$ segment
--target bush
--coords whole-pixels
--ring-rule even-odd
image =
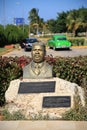
[[[80,121],[87,121],[87,106],[85,107],[79,106],[79,109],[78,110],[74,109],[70,109],[70,110],[63,114],[62,118],[63,120],[67,120]]]
[[[0,47],[4,47],[4,46],[6,42],[5,31],[3,26],[1,24],[0,26]]]
[[[11,120],[25,120],[26,119],[24,115],[19,111],[15,112],[12,114],[7,110],[4,110],[3,112],[4,120],[8,120],[6,121]]]
[[[86,105],[83,107],[81,103],[80,97],[77,93],[75,96],[74,94],[74,108],[71,109],[67,111],[63,114],[62,113],[62,118],[63,120],[67,120],[80,121],[84,121],[82,120],[87,121],[87,103],[86,101]]]
[[[78,56],[80,57],[75,57],[69,58],[71,57],[65,58],[60,57],[55,59],[55,61],[56,61],[54,66],[53,67],[54,76],[57,77],[64,79],[68,81],[76,83],[81,86],[83,86],[85,80],[86,83],[87,81],[87,56]]]
[[[24,38],[28,37],[28,25],[25,25],[24,27],[24,31],[22,26],[18,27],[14,25],[6,25],[5,29],[4,30],[4,26],[0,25],[0,47],[5,47],[3,46],[13,44],[20,43]]]
[[[84,45],[87,46],[87,39],[85,39]]]
[[[23,72],[22,71],[22,67],[26,66],[24,65],[30,62],[29,61],[32,59],[25,57],[27,58],[23,57],[19,57],[21,58],[15,57],[16,58],[8,57],[10,58],[6,57],[0,57],[0,106],[2,106],[5,102],[5,92],[9,86],[10,81],[14,79],[20,78],[21,77]]]
[[[68,39],[72,44],[72,46],[83,46],[84,45],[85,39],[83,38],[70,38]]]

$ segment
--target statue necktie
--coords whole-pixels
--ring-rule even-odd
[[[39,64],[36,64],[35,69],[35,74],[38,75],[40,74],[40,69]]]

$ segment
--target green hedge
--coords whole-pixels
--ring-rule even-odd
[[[14,57],[8,57],[10,58],[6,57],[2,57],[1,55],[0,60],[0,106],[4,105],[5,101],[5,91],[8,89],[10,81],[14,79],[21,78],[23,74],[22,69],[23,67],[31,61],[31,58],[27,57],[24,57],[24,56],[17,58],[19,57],[12,58]]]
[[[74,82],[81,86],[86,83],[83,83],[87,81],[87,56],[78,56],[80,57],[69,58],[71,57],[66,58],[60,57],[55,59],[55,65],[53,67],[54,76],[67,80],[71,82]]]
[[[28,37],[28,25],[25,25],[24,27],[24,31],[22,26],[18,27],[14,25],[6,25],[5,29],[4,30],[4,26],[0,25],[0,47],[5,47],[3,46],[13,44],[20,43],[24,38]]]
[[[5,57],[4,58],[0,57],[0,105],[2,106],[4,104],[5,100],[4,96],[5,92],[7,89],[9,85],[10,81],[16,78],[19,78],[22,72],[20,66],[17,65],[16,60],[17,59],[14,60],[13,58],[9,58]]]
[[[87,46],[87,39],[85,39],[84,45]]]
[[[83,38],[68,38],[68,39],[72,44],[72,46],[83,46],[85,42],[85,39]]]

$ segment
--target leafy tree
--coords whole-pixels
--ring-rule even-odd
[[[7,44],[11,43],[12,41],[13,43],[17,42],[18,38],[18,34],[17,36],[18,31],[17,27],[13,25],[7,25],[5,29],[5,33],[7,40]]]
[[[47,24],[49,28],[49,31],[52,33],[56,33],[57,32],[56,27],[56,20],[52,19],[48,20],[47,19]]]
[[[75,37],[76,35],[77,37],[78,32],[78,29],[81,28],[85,29],[85,27],[87,31],[87,9],[85,8],[81,8],[77,10],[71,10],[68,15],[67,18],[67,26],[68,30],[72,31]]]
[[[49,33],[49,26],[47,22],[44,22],[43,25],[43,31],[44,35],[45,33]]]
[[[44,27],[46,31],[46,25],[43,18],[40,18],[39,13],[38,15],[39,11],[39,10],[35,8],[34,8],[30,10],[28,20],[29,18],[30,24],[30,31],[36,34],[38,34],[38,32],[42,32],[43,31],[44,33]]]
[[[36,31],[38,31],[39,20],[40,18],[38,14],[39,10],[35,8],[31,9],[31,11],[29,13],[29,17],[28,18],[30,22],[30,26],[32,30],[32,27],[35,29],[33,30],[35,34]]]
[[[7,25],[5,29],[5,35],[7,40],[7,44],[14,44],[20,41],[24,38],[24,33],[21,27],[19,27],[12,25]]]
[[[67,31],[66,22],[67,13],[63,12],[61,13],[57,13],[58,16],[57,16],[56,20],[52,19],[48,20],[47,23],[49,27],[49,30],[53,33],[57,33],[66,32]]]
[[[61,13],[57,13],[58,17],[57,15],[57,22],[56,26],[58,34],[59,33],[68,31],[67,30],[66,23],[66,19],[68,12],[65,13],[64,11]]]
[[[78,28],[80,23],[79,24],[78,11],[77,10],[73,10],[71,11],[70,11],[67,17],[67,26],[68,30],[70,30],[71,32],[71,29],[75,37],[77,34],[76,33],[78,32],[76,32]]]
[[[79,13],[80,21],[80,28],[82,28],[86,33],[86,37],[87,35],[87,8],[86,8],[83,7],[79,9]]]
[[[0,47],[4,47],[6,40],[4,27],[1,25],[0,26]]]
[[[31,11],[29,13],[29,17],[28,18],[31,24],[33,24],[38,23],[39,19],[39,15],[38,14],[39,10],[35,8],[31,9]]]

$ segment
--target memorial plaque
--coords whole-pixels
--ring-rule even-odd
[[[55,92],[55,81],[50,81],[52,82],[21,82],[19,88],[18,92],[19,94],[32,93],[44,93],[51,92]]]
[[[71,105],[71,97],[69,96],[50,96],[48,97],[43,97],[43,102],[42,107],[45,108],[51,108],[64,107],[70,107]]]

